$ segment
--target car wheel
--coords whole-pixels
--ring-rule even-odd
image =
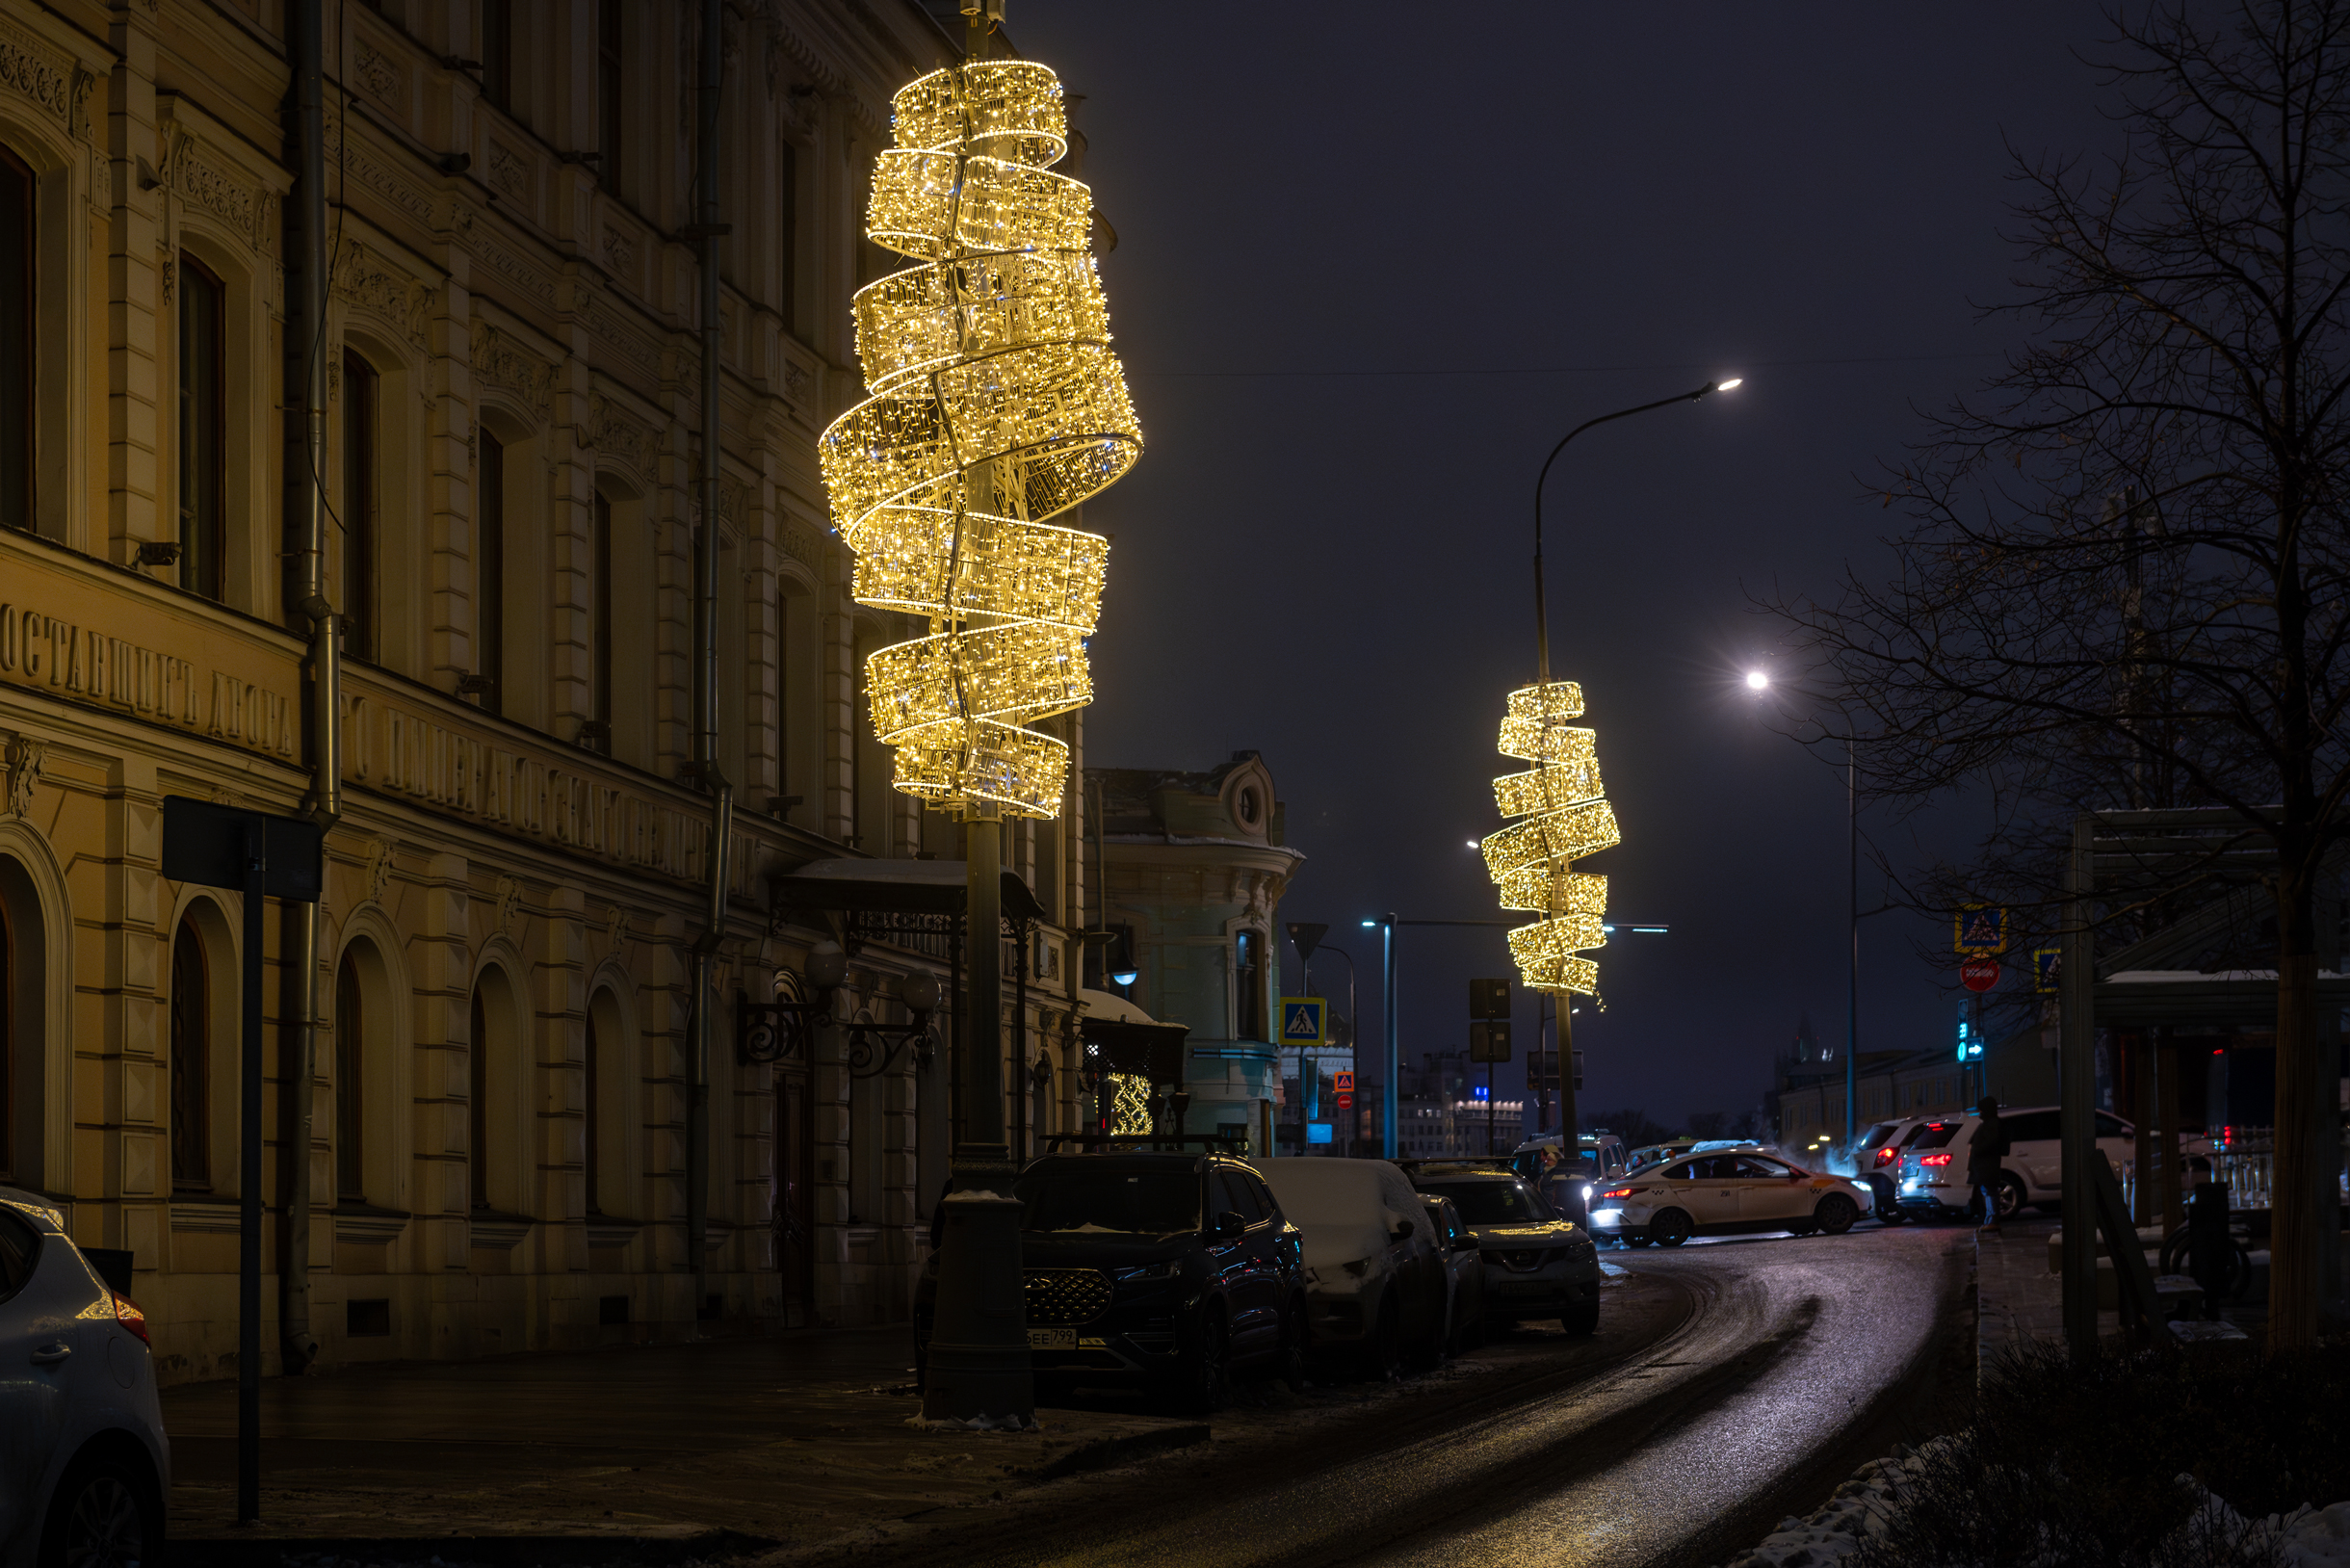
[[[1560,1317],[1561,1326],[1569,1336],[1587,1337],[1596,1333],[1599,1324],[1600,1311],[1599,1303],[1595,1301],[1587,1305],[1571,1309]]]
[[[1205,1416],[1222,1408],[1228,1396],[1228,1331],[1220,1310],[1211,1308],[1204,1314],[1193,1351],[1184,1362],[1180,1373],[1180,1402],[1188,1413]]]
[[[1694,1231],[1690,1217],[1685,1212],[1677,1209],[1667,1209],[1654,1215],[1649,1226],[1649,1239],[1659,1246],[1678,1247],[1687,1241]]]
[[[2012,1173],[2002,1173],[1995,1189],[1998,1219],[2003,1220],[2018,1215],[2025,1208],[2027,1195],[2021,1179]]]
[[[1285,1318],[1277,1365],[1277,1378],[1293,1394],[1302,1394],[1307,1386],[1307,1320],[1302,1308],[1292,1308]]]
[[[1374,1381],[1393,1381],[1401,1374],[1402,1337],[1398,1313],[1392,1298],[1383,1304],[1370,1344],[1367,1347],[1365,1365],[1366,1375]]]
[[[1859,1218],[1858,1207],[1848,1195],[1839,1192],[1831,1192],[1821,1200],[1815,1209],[1814,1217],[1818,1229],[1832,1236],[1840,1236],[1848,1232]]]
[[[141,1568],[158,1558],[164,1538],[163,1503],[152,1480],[139,1468],[109,1456],[80,1458],[69,1468],[53,1498],[43,1530],[39,1562],[41,1568]]]

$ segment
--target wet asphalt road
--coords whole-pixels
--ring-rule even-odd
[[[1816,1503],[1857,1464],[1897,1440],[1949,1424],[1938,1359],[1950,1331],[1965,1327],[1973,1237],[1968,1227],[1864,1226],[1841,1238],[1742,1238],[1607,1255],[1610,1261],[1684,1292],[1688,1310],[1676,1328],[1616,1364],[1550,1380],[1529,1374],[1515,1393],[1399,1426],[1392,1446],[1344,1444],[1344,1454],[1295,1453],[1287,1464],[1255,1464],[1246,1476],[1165,1474],[1155,1486],[1139,1480],[991,1539],[936,1540],[900,1558],[885,1549],[873,1559],[1132,1568],[1317,1568],[1339,1564],[1460,1568],[1666,1568],[1718,1562],[1765,1534],[1787,1511]]]

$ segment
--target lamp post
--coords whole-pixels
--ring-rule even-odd
[[[1857,1137],[1857,1000],[1860,921],[1864,916],[1858,908],[1858,856],[1857,742],[1847,734],[1847,884],[1848,905],[1847,1042],[1845,1054],[1844,1138],[1848,1151]],[[1746,673],[1743,681],[1748,691],[1759,695],[1773,689],[1774,683],[1767,672],[1757,668]],[[1823,694],[1789,686],[1786,690],[1825,702]]]
[[[1573,440],[1592,428],[1681,403],[1694,403],[1742,384],[1740,378],[1726,378],[1689,391],[1593,417],[1573,428],[1554,445],[1537,474],[1533,499],[1534,543],[1532,564],[1537,649],[1536,682],[1510,693],[1498,745],[1502,755],[1529,762],[1531,769],[1495,780],[1496,803],[1503,817],[1523,819],[1487,837],[1480,846],[1504,908],[1530,911],[1536,918],[1510,930],[1509,944],[1527,986],[1558,994],[1596,993],[1597,964],[1578,954],[1605,945],[1606,877],[1571,871],[1573,861],[1621,843],[1616,822],[1602,787],[1595,738],[1590,730],[1567,727],[1584,712],[1579,685],[1551,679],[1543,542],[1543,500],[1549,473]],[[1558,1049],[1570,1069],[1560,1077],[1562,1136],[1575,1137],[1572,1006],[1556,1013]]]

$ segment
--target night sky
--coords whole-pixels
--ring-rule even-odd
[[[1362,968],[1365,1045],[1379,1037],[1377,939],[1362,917],[1490,918],[1499,912],[1472,841],[1499,825],[1489,789],[1503,694],[1533,678],[1530,488],[1549,446],[1583,418],[1740,374],[1744,388],[1591,431],[1554,469],[1547,501],[1554,675],[1581,681],[1625,844],[1582,865],[1610,875],[1613,918],[1671,922],[1670,936],[1619,936],[1599,957],[1606,1011],[1578,1014],[1587,1110],[1637,1105],[1661,1117],[1753,1108],[1803,1014],[1835,1043],[1845,1029],[1842,774],[1767,726],[1738,677],[1774,648],[1753,594],[1829,591],[1846,562],[1881,574],[1899,516],[1863,495],[1866,478],[1919,432],[1918,413],[1978,386],[2023,328],[1976,308],[2007,297],[2009,149],[2105,152],[2118,145],[2097,72],[2079,59],[2104,33],[2095,6],[2047,0],[1938,8],[1870,4],[1105,5],[1101,0],[1012,0],[1011,37],[1081,94],[1088,179],[1120,242],[1103,273],[1148,447],[1138,466],[1084,514],[1115,538],[1087,732],[1091,764],[1208,769],[1239,747],[1261,749],[1287,803],[1289,840],[1309,855],[1281,918],[1328,922]],[[1890,913],[1863,927],[1862,1049],[1939,1046],[1951,1038],[1956,979],[1919,951],[1947,939],[1921,917]],[[1404,931],[1400,976],[1405,1052],[1460,1045],[1469,976],[1511,973],[1500,932]],[[1863,828],[1902,863],[1972,828],[1957,804],[1920,821],[1866,814]],[[1343,995],[1343,965],[1325,964],[1316,988]],[[1863,908],[1880,902],[1883,883],[1864,866]]]

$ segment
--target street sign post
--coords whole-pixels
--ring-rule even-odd
[[[257,1521],[259,1489],[259,1407],[262,1309],[261,1289],[264,904],[267,898],[316,903],[322,884],[322,832],[312,821],[240,809],[193,798],[168,796],[163,798],[164,825],[161,870],[167,878],[242,892],[241,1054],[237,1509],[239,1523]]]
[[[1503,979],[1474,979],[1470,980],[1470,1018],[1474,1020],[1507,1021],[1512,1015],[1510,980]]]
[[[1476,1063],[1491,1063],[1505,1062],[1512,1059],[1511,1025],[1507,1022],[1479,1021],[1470,1025],[1470,1060]]]
[[[1954,949],[1958,954],[1987,955],[2004,953],[2007,945],[2007,910],[2002,906],[1974,904],[1961,906],[1956,913]]]
[[[1327,1042],[1327,1011],[1325,1000],[1319,997],[1282,997],[1281,1002],[1281,1027],[1278,1044],[1284,1047],[1319,1047]]]
[[[1970,959],[1960,967],[1961,983],[1969,990],[1977,993],[1987,992],[1997,985],[2002,975],[2002,967],[1996,958],[1977,957]]]

